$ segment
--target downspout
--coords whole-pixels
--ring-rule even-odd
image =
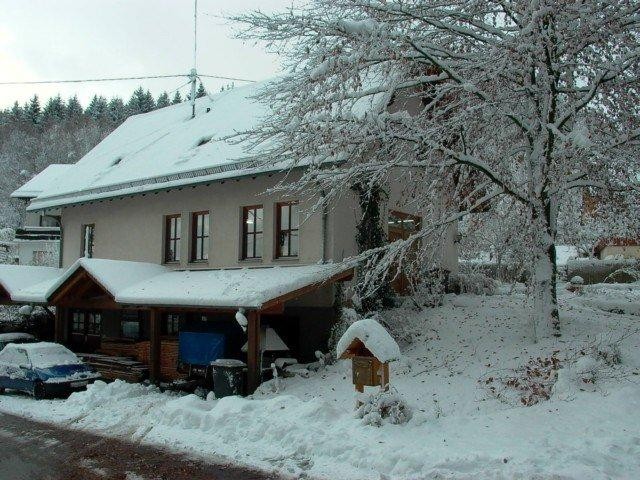
[[[321,262],[323,265],[327,261],[326,256],[327,232],[328,212],[328,208],[326,204],[326,195],[324,190],[321,190],[320,195],[321,195],[322,209],[321,235],[321,250],[322,248],[321,257]]]

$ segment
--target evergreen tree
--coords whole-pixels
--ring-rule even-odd
[[[115,126],[119,125],[126,119],[127,115],[127,108],[124,104],[123,100],[119,97],[113,97],[109,102],[107,108],[107,112],[108,118]]]
[[[158,98],[157,102],[156,103],[156,108],[163,108],[170,105],[171,103],[168,95],[167,92],[163,92]]]
[[[83,109],[76,95],[72,96],[67,102],[67,106],[66,117],[73,122],[79,122],[83,115]]]
[[[100,121],[108,117],[108,106],[106,98],[102,96],[94,95],[85,112],[87,115],[95,120]]]
[[[206,96],[207,94],[207,93],[203,85],[203,83],[200,83],[198,88],[196,92],[196,98],[200,98]]]
[[[182,103],[183,100],[181,95],[179,91],[176,91],[172,101],[172,104],[175,104]]]
[[[147,90],[144,95],[143,100],[143,112],[146,113],[156,109],[156,104],[152,94],[151,94],[149,90]]]
[[[133,115],[150,112],[155,109],[155,102],[152,95],[147,89],[146,93],[142,88],[143,87],[138,87],[134,92],[127,105],[128,114]]]
[[[16,100],[9,113],[12,122],[16,122],[17,123],[23,120],[24,118],[24,112],[22,108]]]
[[[64,102],[59,94],[54,97],[50,98],[45,106],[43,111],[42,118],[43,122],[48,123],[56,123],[61,121],[66,115],[66,107]]]
[[[40,104],[38,96],[34,95],[29,102],[25,105],[25,112],[24,112],[26,120],[34,124],[39,124],[41,121],[41,116],[42,116]]]

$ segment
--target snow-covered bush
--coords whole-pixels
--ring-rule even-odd
[[[361,419],[365,425],[380,426],[384,423],[398,425],[406,423],[412,418],[412,410],[395,388],[388,391],[380,391],[374,394],[362,395],[358,396],[361,404],[356,411],[356,417]]]
[[[461,274],[451,275],[449,281],[451,289],[457,293],[464,294],[487,295],[493,295],[496,293],[498,286],[498,282],[484,274],[480,273],[465,273]]]
[[[443,298],[449,281],[450,272],[442,269],[429,269],[422,273],[419,283],[414,286],[412,296],[416,304],[421,307],[434,307],[442,305]]]

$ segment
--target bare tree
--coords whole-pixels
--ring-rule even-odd
[[[275,111],[253,135],[254,142],[263,144],[262,156],[272,163],[289,157],[295,166],[307,167],[297,189],[308,191],[308,184],[320,185],[329,200],[355,183],[374,186],[389,176],[408,183],[422,183],[416,203],[426,208],[445,192],[453,194],[417,234],[402,242],[394,242],[375,257],[379,272],[385,272],[416,242],[431,237],[448,222],[452,222],[505,195],[521,205],[530,232],[531,270],[538,330],[545,324],[557,335],[560,326],[556,290],[556,258],[557,218],[563,199],[574,190],[586,187],[631,194],[630,179],[637,184],[640,104],[640,19],[637,0],[372,0],[311,0],[306,6],[274,14],[252,13],[236,18],[245,25],[239,36],[264,40],[286,58],[287,74],[269,84],[262,97]],[[366,276],[374,284],[376,274]]]

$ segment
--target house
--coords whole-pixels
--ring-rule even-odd
[[[23,216],[22,227],[16,229],[15,234],[11,240],[2,242],[7,247],[8,257],[5,262],[23,265],[59,266],[60,236],[60,210],[52,209],[46,212],[39,211],[29,211]],[[72,165],[52,164],[11,194],[11,198],[22,200],[26,204],[43,192],[44,186],[54,184],[56,179],[62,177],[64,173]]]
[[[248,363],[248,388],[250,392],[261,382],[264,331],[275,332],[288,348],[288,355],[302,361],[315,360],[315,350],[326,350],[326,343],[336,316],[336,284],[352,280],[355,266],[345,260],[357,253],[355,230],[361,215],[355,193],[350,192],[322,211],[316,211],[308,199],[287,197],[271,188],[283,181],[295,181],[301,171],[283,172],[286,163],[266,167],[246,157],[245,147],[224,138],[249,129],[268,111],[254,99],[262,85],[256,84],[197,99],[194,119],[189,104],[178,104],[128,119],[77,163],[65,169],[63,175],[44,176],[30,202],[27,211],[59,216],[61,229],[61,270],[12,271],[10,267],[0,267],[0,299],[6,302],[56,305],[56,339],[77,351],[134,357],[149,366],[152,380],[170,380],[185,376],[184,348],[199,349],[206,360],[207,344],[188,344],[186,334],[202,333],[201,337],[189,335],[190,341],[215,338],[224,345],[217,350],[226,358],[240,359]],[[420,213],[411,210],[402,198],[403,186],[390,182],[384,211],[396,239],[419,225]],[[442,247],[453,270],[457,259],[453,243]]]
[[[614,237],[599,240],[594,247],[594,255],[598,258],[602,260],[614,258],[619,259],[640,259],[640,240],[631,238]]]

